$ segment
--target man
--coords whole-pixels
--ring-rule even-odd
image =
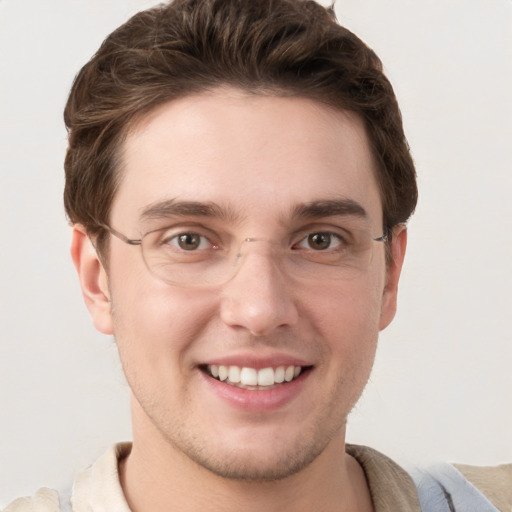
[[[406,247],[406,224],[417,200],[415,173],[394,94],[377,57],[358,38],[336,23],[330,12],[312,2],[292,0],[179,0],[136,15],[111,35],[77,77],[64,113],[70,139],[66,162],[65,208],[73,226],[72,256],[95,328],[115,337],[132,397],[133,443],[116,446],[75,480],[71,502],[74,511],[234,510],[375,511],[418,510],[430,497],[450,511],[460,498],[440,476],[421,478],[420,496],[411,477],[391,460],[369,448],[345,445],[345,423],[370,374],[379,332],[393,320],[400,274]],[[61,510],[56,492],[42,491],[30,500],[16,502],[6,510]],[[497,509],[457,472],[445,468],[447,480],[462,485],[480,511]]]

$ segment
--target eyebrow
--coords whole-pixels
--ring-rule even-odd
[[[298,218],[317,218],[337,216],[354,216],[366,219],[368,216],[366,211],[360,203],[350,199],[332,199],[328,200],[320,200],[298,205],[293,209],[292,216]]]
[[[240,215],[230,208],[224,208],[214,202],[182,201],[173,198],[150,204],[143,209],[140,216],[142,221],[164,219],[175,216],[209,217],[232,222],[236,222],[240,220]],[[308,219],[339,216],[355,216],[363,219],[367,219],[367,212],[359,203],[351,199],[330,199],[326,200],[320,200],[299,204],[292,208],[291,217],[301,219]]]
[[[230,209],[223,208],[214,202],[182,201],[174,198],[157,202],[149,205],[143,209],[140,216],[141,220],[153,220],[164,219],[169,217],[178,216],[209,217],[232,221],[238,218],[235,212]]]

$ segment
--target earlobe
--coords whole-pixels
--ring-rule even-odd
[[[392,260],[388,263],[386,271],[386,282],[383,294],[380,322],[379,328],[382,330],[388,326],[394,318],[396,311],[397,301],[398,285],[403,264],[407,243],[407,230],[405,225],[399,225],[393,231],[393,237],[390,246]]]
[[[87,233],[84,227],[80,225],[74,225],[73,230],[71,248],[71,256],[78,274],[84,300],[97,330],[105,334],[113,334],[113,325],[107,275],[102,263],[99,259],[96,250]]]

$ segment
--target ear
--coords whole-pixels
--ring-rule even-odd
[[[399,225],[393,231],[393,236],[390,244],[390,248],[392,260],[387,264],[386,275],[386,282],[383,294],[380,323],[379,327],[381,331],[390,324],[394,317],[396,312],[398,285],[405,254],[407,242],[407,230],[405,225]]]
[[[84,300],[97,330],[105,334],[113,335],[113,326],[110,297],[108,286],[108,280],[106,272],[98,256],[95,248],[84,227],[76,224],[73,228],[71,248],[71,256],[78,274]]]

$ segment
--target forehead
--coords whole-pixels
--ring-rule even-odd
[[[170,200],[212,202],[241,216],[258,213],[260,217],[284,216],[298,205],[315,201],[346,199],[360,203],[374,222],[382,222],[381,203],[375,177],[374,163],[363,124],[358,117],[350,113],[336,110],[311,99],[250,94],[234,89],[220,89],[212,92],[187,97],[164,104],[145,116],[127,136],[122,151],[121,182],[112,207],[112,222],[119,226],[140,222],[141,213],[151,205]]]

